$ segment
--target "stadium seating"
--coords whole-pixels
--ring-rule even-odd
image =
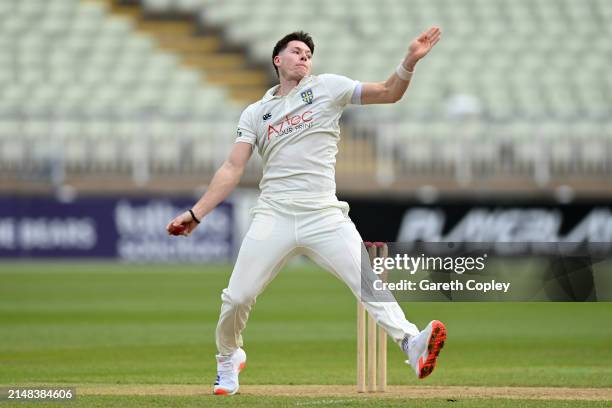
[[[283,33],[301,29],[311,32],[315,40],[315,71],[340,73],[363,81],[378,81],[386,78],[407,50],[409,40],[432,24],[443,27],[443,39],[430,56],[420,64],[405,100],[392,106],[376,106],[352,110],[350,115],[365,122],[399,123],[396,144],[413,166],[419,163],[431,167],[431,160],[442,160],[452,167],[457,153],[451,141],[478,128],[465,143],[475,140],[469,147],[489,154],[488,161],[495,164],[504,145],[510,145],[518,164],[527,160],[533,168],[536,160],[549,160],[552,168],[569,168],[577,155],[590,163],[598,162],[601,170],[609,164],[611,151],[612,91],[610,61],[612,46],[609,36],[612,29],[612,3],[606,0],[514,0],[383,0],[375,2],[367,0],[340,0],[332,2],[312,2],[277,0],[263,2],[209,0],[171,1],[144,1],[171,9],[179,4],[199,14],[202,24],[224,27],[227,37],[232,41],[249,44],[252,57],[269,64],[271,47]],[[432,145],[451,151],[431,156],[428,152]],[[583,142],[592,147],[575,150],[574,145]],[[465,120],[481,122],[479,126],[464,125]]]
[[[68,169],[101,171],[117,169],[128,165],[130,159],[122,151],[125,146],[137,145],[150,150],[153,168],[178,169],[179,149],[172,141],[181,137],[186,124],[197,119],[226,123],[224,135],[230,142],[241,107],[228,99],[224,88],[208,84],[200,73],[182,66],[175,55],[160,51],[150,37],[135,30],[130,20],[110,15],[103,4],[73,0],[12,0],[0,2],[0,166],[9,170],[29,160],[36,166],[58,157],[65,160]],[[219,150],[214,134],[198,138],[208,149]],[[226,153],[228,143],[223,143],[219,155]]]
[[[607,118],[601,107],[587,101],[592,97],[609,105],[611,93],[601,92],[602,77],[607,87],[609,80],[608,66],[612,43],[601,34],[608,32],[612,16],[610,2],[591,0],[586,1],[478,0],[455,2],[448,0],[386,0],[375,2],[364,0],[341,0],[330,3],[277,0],[262,2],[207,0],[175,1],[144,0],[145,5],[171,8],[180,5],[186,9],[198,10],[204,24],[225,27],[228,38],[234,41],[249,44],[253,56],[263,62],[269,62],[271,47],[282,33],[301,28],[312,33],[317,44],[315,66],[317,72],[336,72],[361,80],[383,80],[408,48],[408,41],[431,24],[438,24],[444,29],[444,38],[431,57],[420,65],[411,98],[419,105],[424,98],[433,112],[443,112],[446,97],[456,92],[473,94],[485,102],[484,115],[494,120],[510,119],[517,116],[533,119],[552,116],[564,120],[572,120],[579,116],[601,120]],[[412,104],[408,102],[397,106],[405,115],[419,117],[424,112],[410,109]]]
[[[300,29],[312,32],[316,43],[314,72],[337,72],[362,81],[384,81],[408,49],[408,41],[433,23],[443,27],[443,40],[419,66],[405,98],[396,105],[349,108],[345,116],[352,129],[372,130],[375,160],[397,161],[397,171],[456,174],[465,163],[475,172],[485,172],[506,161],[518,172],[531,172],[543,162],[552,171],[602,174],[612,171],[612,74],[609,67],[612,56],[612,3],[608,0],[334,0],[264,0],[140,0],[148,15],[195,15],[204,29],[220,28],[227,42],[246,47],[250,60],[269,66],[272,47],[282,34]],[[226,89],[211,84],[202,73],[185,67],[176,55],[160,50],[153,38],[136,30],[130,20],[111,15],[103,3],[69,0],[27,0],[0,1],[0,169],[15,169],[25,162],[43,166],[59,157],[74,171],[121,171],[131,168],[143,153],[150,159],[154,170],[165,172],[211,169],[226,155],[242,105],[232,102]]]

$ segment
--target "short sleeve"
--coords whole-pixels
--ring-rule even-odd
[[[257,139],[254,127],[252,126],[251,113],[249,107],[242,112],[240,117],[237,129],[237,136],[235,142],[243,142],[248,143],[254,146],[256,145],[256,141]]]
[[[323,74],[319,76],[330,93],[333,100],[340,106],[344,106],[350,103],[359,103],[359,98],[353,98],[353,95],[356,89],[359,89],[360,82],[341,75],[331,74]]]

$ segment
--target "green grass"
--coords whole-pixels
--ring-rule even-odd
[[[275,407],[362,407],[367,408],[390,407],[432,408],[489,408],[493,406],[497,408],[563,408],[567,407],[578,408],[587,408],[610,407],[609,403],[602,401],[557,401],[525,400],[489,399],[467,399],[450,401],[443,399],[411,399],[407,400],[378,398],[365,399],[351,398],[331,398],[319,399],[313,398],[265,397],[243,396],[238,395],[230,398],[221,398],[212,396],[198,397],[133,396],[127,397],[103,396],[78,397],[73,402],[53,403],[35,403],[34,407],[50,407],[67,406],[73,408],[100,408],[123,406],[146,407],[250,407],[260,407],[264,408]],[[21,403],[3,404],[2,407],[12,407],[19,408],[25,405]]]
[[[95,383],[120,384],[210,384],[215,377],[214,332],[220,306],[220,292],[225,287],[231,271],[230,266],[164,265],[128,265],[100,263],[76,264],[41,263],[9,264],[0,264],[0,384],[52,383],[76,384]],[[418,382],[405,364],[403,354],[391,343],[389,349],[389,383],[395,384],[602,387],[612,387],[612,303],[416,303],[402,305],[408,317],[421,327],[434,318],[444,321],[450,333],[436,372],[424,382]],[[308,265],[285,269],[257,301],[244,336],[250,366],[241,377],[242,384],[353,384],[355,377],[355,300],[343,284],[322,270]],[[163,405],[164,398],[124,397],[82,397],[93,405],[118,398],[133,399],[138,406]],[[188,406],[198,398],[177,397],[177,406]],[[240,396],[233,403],[252,406],[248,396]],[[436,401],[426,401],[423,406],[438,406]],[[567,406],[562,402],[551,402],[552,406]]]

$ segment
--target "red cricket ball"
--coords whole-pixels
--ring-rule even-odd
[[[182,225],[179,225],[171,224],[169,228],[169,233],[172,235],[179,235],[183,233],[186,229],[186,226]]]

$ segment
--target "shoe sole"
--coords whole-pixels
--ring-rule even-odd
[[[238,392],[238,388],[232,392],[230,392],[227,390],[220,388],[219,389],[215,389],[213,392],[214,395],[218,395],[229,396],[234,395]],[[246,361],[239,365],[239,373],[246,368]]]
[[[430,375],[434,370],[439,353],[444,346],[447,335],[447,331],[443,323],[437,320],[432,322],[432,332],[429,339],[427,347],[427,358],[423,364],[422,357],[419,360],[419,378],[422,379]]]

